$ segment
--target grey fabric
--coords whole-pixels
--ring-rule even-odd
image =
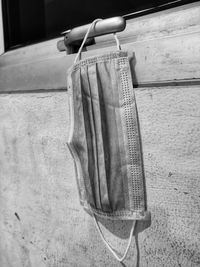
[[[134,220],[145,219],[147,214],[146,210],[143,166],[142,162],[141,141],[139,132],[137,111],[134,90],[132,84],[131,74],[128,53],[124,51],[111,52],[111,53],[81,60],[73,65],[68,72],[67,77],[67,83],[69,95],[70,115],[70,127],[68,145],[75,162],[76,173],[78,189],[79,189],[80,202],[89,213],[112,219],[129,219]]]

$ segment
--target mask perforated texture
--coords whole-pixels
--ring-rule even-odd
[[[143,177],[143,173],[141,165],[141,159],[140,142],[138,129],[138,125],[136,107],[135,98],[133,88],[129,84],[128,70],[129,66],[129,62],[127,57],[125,58],[120,58],[118,61],[120,72],[121,92],[123,101],[122,104],[124,117],[126,128],[128,143],[128,150],[129,154],[131,179],[132,187],[132,192],[130,192],[132,201],[132,208],[135,210],[140,210],[144,208],[142,203],[144,198]]]

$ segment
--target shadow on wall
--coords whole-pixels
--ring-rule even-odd
[[[132,81],[133,87],[137,87],[138,85],[138,81],[136,75],[135,69],[136,63],[136,61],[137,63],[136,58],[134,51],[129,59],[130,68],[132,77]]]
[[[107,229],[114,235],[122,239],[126,239],[129,237],[131,229],[133,222],[132,220],[109,220],[98,217],[98,221]],[[146,228],[150,227],[151,223],[151,217],[149,216],[150,217],[146,220],[136,221],[136,224],[133,235],[137,235],[141,232],[145,230]]]
[[[124,239],[128,239],[129,237],[133,222],[132,220],[110,220],[104,219],[99,217],[98,220],[108,231],[119,238]],[[143,231],[151,225],[151,216],[149,216],[147,220],[136,221],[135,228],[133,234],[133,235],[135,239],[135,245],[137,254],[136,267],[139,267],[140,265],[140,254],[138,238],[138,234]],[[121,265],[125,267],[127,266],[122,262],[121,261]]]

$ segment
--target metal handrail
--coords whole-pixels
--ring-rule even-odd
[[[107,34],[119,32],[124,30],[126,26],[126,22],[124,18],[119,16],[118,17],[114,17],[102,20],[97,22],[93,28],[91,30],[88,37],[91,38]],[[66,34],[64,38],[64,40],[59,41],[57,45],[59,50],[62,51],[66,50],[67,47],[71,46],[78,41],[82,40],[84,37],[90,25],[91,24],[89,24],[78,27],[76,27],[71,30],[66,32]]]

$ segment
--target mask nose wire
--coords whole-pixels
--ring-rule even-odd
[[[88,29],[86,33],[82,43],[75,58],[74,63],[74,64],[79,60],[80,60],[81,53],[84,45],[92,28],[96,26],[95,25],[97,22],[103,20],[101,19],[95,19],[91,24]],[[117,49],[120,50],[121,50],[121,48],[119,40],[116,34],[117,33],[114,33],[114,37],[117,45]]]

